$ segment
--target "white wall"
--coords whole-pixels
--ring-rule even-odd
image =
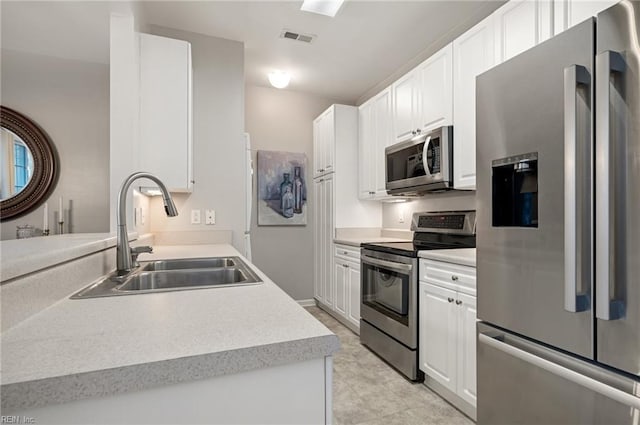
[[[193,124],[194,186],[192,194],[174,194],[174,200],[179,211],[179,217],[166,218],[160,197],[151,198],[149,214],[152,232],[178,230],[233,230],[233,245],[242,252],[244,245],[245,196],[244,181],[245,176],[244,165],[245,152],[244,141],[244,43],[151,25],[145,32],[191,42],[193,73]],[[216,213],[216,224],[208,227],[204,223],[204,209],[214,209]],[[190,225],[190,209],[201,209],[202,225]]]
[[[292,91],[256,86],[246,86],[246,129],[251,134],[252,154],[255,169],[257,150],[268,150],[306,153],[308,164],[313,162],[313,128],[312,121],[331,104],[336,103],[334,100]],[[257,218],[255,205],[257,197],[256,191],[257,183],[254,178],[252,222],[251,229],[253,262],[294,299],[300,300],[313,299],[313,223],[314,217],[312,208],[307,209],[307,226],[257,226]],[[308,172],[306,178],[308,199],[313,199],[312,173]]]
[[[57,219],[58,197],[63,195],[65,203],[65,232],[105,232],[109,230],[109,65],[49,56],[2,48],[1,53],[1,82],[2,104],[18,111],[31,118],[47,132],[56,148],[59,156],[59,179],[48,200],[50,214],[49,221],[52,232],[57,228],[53,222]],[[18,218],[1,222],[1,239],[15,239],[17,225],[29,224],[41,229],[43,222],[43,204],[35,210]]]
[[[404,203],[383,203],[383,228],[392,229],[410,229],[412,213],[416,212],[437,211],[466,210],[476,210],[475,191],[450,191],[448,192],[429,194],[411,201]],[[402,213],[404,217],[404,223],[399,223],[399,217]]]

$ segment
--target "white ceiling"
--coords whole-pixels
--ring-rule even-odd
[[[505,1],[474,0],[466,1],[370,1],[346,0],[335,18],[300,11],[300,1],[145,1],[137,4],[143,23],[157,25],[245,42],[245,76],[247,84],[268,85],[267,73],[275,68],[291,72],[292,80],[288,89],[311,93],[348,103],[354,103],[382,81],[388,79],[408,64],[435,51],[497,8]],[[128,8],[127,2],[32,2],[3,0],[0,5],[2,17],[2,47],[95,62],[108,63],[109,25],[109,12]],[[293,31],[313,34],[317,37],[311,45],[278,37],[285,28]]]

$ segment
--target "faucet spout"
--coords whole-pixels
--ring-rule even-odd
[[[128,235],[126,221],[126,200],[128,189],[135,180],[142,178],[146,178],[156,183],[161,191],[163,199],[165,211],[168,217],[173,217],[178,215],[177,209],[168,190],[162,181],[154,175],[146,172],[136,172],[127,177],[121,186],[118,195],[116,216],[117,228],[117,244],[116,251],[117,273],[120,277],[130,272],[133,267],[133,261],[128,239]]]

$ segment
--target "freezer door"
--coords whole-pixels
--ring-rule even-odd
[[[578,424],[637,425],[640,421],[640,382],[579,359],[480,323],[478,327],[477,357],[478,361],[478,400],[477,421],[478,425],[519,424]]]
[[[596,240],[596,294],[597,360],[635,375],[640,375],[640,65],[640,1],[623,1],[598,15],[596,70]]]
[[[480,319],[540,341],[589,358],[593,357],[592,259],[592,113],[594,20],[590,19],[479,76],[477,80],[477,241],[478,311]]]

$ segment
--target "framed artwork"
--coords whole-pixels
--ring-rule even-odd
[[[263,226],[301,225],[307,225],[307,197],[306,176],[307,161],[305,153],[297,153],[273,151],[265,151],[259,150],[257,154],[258,214],[258,225]]]

